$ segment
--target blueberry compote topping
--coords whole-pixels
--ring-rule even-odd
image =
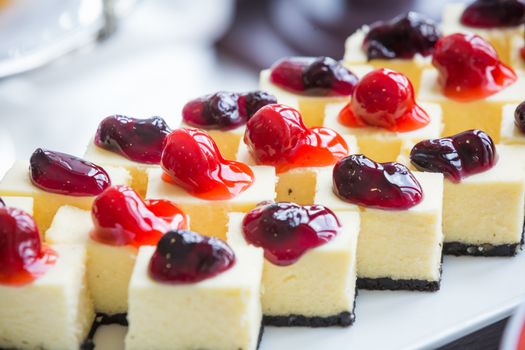
[[[0,207],[0,284],[17,285],[23,285],[31,282],[42,275],[52,267],[56,261],[57,256],[56,252],[49,248],[42,245],[40,235],[33,218],[28,214],[23,211],[14,208],[6,207]]]
[[[149,274],[155,281],[173,284],[195,283],[215,276],[230,269],[235,264],[235,256],[233,251],[226,242],[216,238],[203,236],[191,231],[184,230],[168,231],[159,241],[156,249],[151,259],[149,266]]]
[[[255,179],[252,169],[244,163],[224,159],[212,138],[206,132],[192,128],[183,128],[173,131],[167,138],[161,161],[161,166],[164,171],[163,179],[181,187],[193,195],[205,199],[214,200],[231,199],[250,187]]]
[[[455,182],[459,182],[462,178],[488,170],[496,163],[496,151],[494,143],[490,136],[481,130],[469,130],[452,136],[422,141],[416,144],[411,151],[410,155],[410,159],[413,165],[418,169],[422,171],[437,172],[443,173],[446,177]]]
[[[315,167],[331,165],[348,154],[348,147],[341,135],[331,129],[322,127],[310,128],[306,127],[299,112],[293,108],[278,103],[261,108],[250,120],[247,125],[244,137],[244,141],[248,147],[250,153],[257,163],[275,166],[279,173],[293,168],[311,166]]]
[[[111,186],[94,199],[92,210],[92,216],[94,227],[90,237],[99,242],[110,245],[128,245],[138,247],[144,245],[155,245],[164,233],[173,229],[187,229],[186,216],[172,201],[151,199],[144,200],[131,188],[124,186]]]
[[[492,28],[517,26],[525,22],[525,5],[523,2],[516,0],[477,0],[465,8],[465,9],[461,16],[460,21],[465,26],[480,28]]]
[[[431,54],[434,46],[441,35],[436,23],[432,20],[420,14],[413,12],[409,12],[405,15],[399,16],[387,22],[379,22],[372,24],[363,42],[363,49],[366,53],[369,60],[374,59],[392,59],[396,58],[407,59],[411,59],[417,54],[424,56]]]
[[[291,57],[282,59],[275,63],[271,68],[270,80],[275,84],[297,93],[301,93],[316,96],[346,96],[351,94],[358,80],[357,76],[344,67],[337,61],[328,57]]]
[[[103,168],[83,159],[68,154],[37,148],[30,158],[30,177],[33,184],[38,187],[46,191],[56,193],[75,196],[93,196],[98,194],[111,185],[109,176]]]
[[[525,102],[521,102],[517,107],[514,114],[515,120],[515,125],[521,133],[525,133]]]
[[[245,240],[252,245],[264,248],[265,258],[273,264],[283,266],[293,264],[305,253],[309,250],[326,243],[335,237],[341,229],[341,225],[333,212],[329,209],[321,205],[303,206],[286,202],[278,203],[264,203],[246,214],[242,224],[242,229]]]
[[[106,118],[100,123],[96,133],[94,141],[96,145],[107,150],[117,153],[133,161],[149,164],[159,164],[165,138],[171,131],[164,119],[158,117],[154,117],[146,119],[140,119],[119,115],[114,115]]]
[[[379,163],[375,162],[363,155],[350,155],[337,163],[333,170],[333,187],[335,194],[345,201],[363,206],[384,209],[407,209],[420,203],[423,198],[423,191],[420,184],[408,168],[397,162]]]
[[[184,106],[182,113],[183,120],[189,125],[211,129],[231,129],[246,123],[249,118],[262,107],[269,104],[276,103],[277,99],[272,95],[263,91],[256,91],[244,93],[237,93],[221,91],[213,94],[203,96],[190,101]]]

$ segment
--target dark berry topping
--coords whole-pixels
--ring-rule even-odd
[[[274,104],[262,108],[249,120],[244,137],[244,141],[248,147],[250,153],[257,163],[275,166],[278,172],[282,172],[292,168],[311,166],[326,166],[331,165],[348,154],[348,146],[340,134],[328,128],[307,128],[304,124],[300,112],[286,105]]]
[[[91,238],[99,242],[110,245],[131,245],[137,247],[144,245],[156,245],[161,236],[166,232],[173,229],[183,229],[187,228],[186,218],[183,212],[171,201],[150,199],[144,200],[131,188],[124,186],[112,186],[95,198],[92,208],[92,217],[95,229],[91,232]]]
[[[30,177],[33,184],[38,187],[46,191],[56,193],[75,196],[92,196],[100,194],[102,191],[111,185],[110,178],[104,169],[90,162],[74,156],[63,153],[37,148],[30,158]]]
[[[436,22],[420,14],[413,12],[408,12],[406,15],[398,16],[387,22],[379,22],[372,24],[363,42],[363,49],[366,53],[369,60],[374,59],[392,59],[396,58],[407,59],[411,59],[417,54],[424,56],[430,55],[441,34]]]
[[[440,73],[438,83],[442,86],[445,96],[459,101],[470,101],[483,98],[494,94],[515,82],[517,78],[514,71],[500,61],[494,48],[486,41],[477,35],[456,33],[442,38],[437,42],[433,55],[432,63]]]
[[[200,97],[190,101],[184,106],[182,113],[183,120],[189,125],[211,129],[231,129],[246,123],[249,118],[259,109],[264,106],[276,102],[276,98],[272,95],[262,91],[257,91],[239,94],[231,92],[221,91],[213,94]]]
[[[411,151],[410,155],[410,159],[413,165],[418,169],[422,171],[443,173],[449,179],[455,182],[459,182],[462,178],[488,170],[496,163],[496,151],[494,143],[490,136],[481,130],[470,130],[448,137],[422,141],[416,144]]]
[[[414,96],[413,86],[405,75],[388,69],[377,69],[367,74],[359,81],[354,90],[352,98],[346,107],[342,109],[339,115],[339,120],[342,124],[352,127],[372,126],[385,128],[391,131],[402,132],[412,131],[424,127],[430,122],[430,118],[424,110],[416,104]]]
[[[184,230],[168,231],[159,241],[156,250],[151,259],[149,267],[150,276],[156,281],[161,282],[175,284],[195,283],[215,276],[230,269],[235,264],[235,256],[233,251],[226,242],[216,238],[206,237],[190,231]]]
[[[460,18],[461,23],[466,26],[480,28],[487,28],[510,27],[517,26],[524,23],[525,19],[525,5],[523,2],[515,0],[477,0],[465,8],[465,9]]]
[[[407,209],[416,205],[422,201],[423,197],[423,191],[420,184],[415,177],[406,166],[396,162],[380,163],[375,162],[363,155],[351,155],[337,162],[333,170],[333,187],[335,194],[345,201],[363,206],[382,209]]]
[[[165,173],[164,179],[181,187],[197,197],[213,200],[229,199],[241,193],[251,186],[254,180],[254,174],[250,167],[243,163],[235,161],[225,160],[220,153],[215,143],[208,134],[201,130],[190,128],[182,128],[172,132],[167,138],[161,161],[161,165]]]
[[[341,226],[335,214],[329,209],[321,205],[303,206],[292,203],[282,202],[261,205],[246,214],[242,224],[242,229],[245,240],[252,245],[264,248],[265,258],[273,264],[283,266],[293,264],[309,250],[326,243],[336,236],[341,231]]]
[[[515,122],[515,126],[523,133],[525,133],[525,102],[521,102],[517,107],[514,114]]]
[[[149,164],[159,164],[165,137],[172,131],[161,117],[154,117],[147,119],[140,119],[119,115],[114,115],[106,118],[100,123],[96,133],[94,141],[96,145],[107,150],[117,153],[133,161]]]
[[[311,58],[309,57],[293,57],[282,59],[276,63],[271,68],[270,80],[275,84],[292,91],[305,94],[319,96],[347,96],[351,94],[358,79],[355,75],[332,58],[326,57]]]
[[[56,262],[56,254],[52,249],[42,246],[39,231],[32,217],[23,211],[8,207],[0,207],[0,284],[21,285],[29,283],[45,273]]]

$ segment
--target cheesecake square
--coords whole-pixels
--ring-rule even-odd
[[[52,248],[59,254],[55,265],[46,273],[27,285],[19,286],[0,285],[0,348],[7,349],[48,349],[65,350],[78,349],[87,336],[95,316],[85,280],[85,262],[86,256],[84,247],[77,245],[53,245]]]
[[[6,206],[15,208],[20,209],[31,215],[33,215],[33,198],[29,197],[11,196],[4,196],[0,198],[4,201],[4,202]]]
[[[372,69],[387,68],[402,73],[408,77],[412,84],[416,93],[418,90],[421,73],[424,68],[430,67],[431,63],[431,56],[426,57],[419,54],[417,54],[411,59],[403,59],[399,58],[391,59],[382,59],[376,58],[368,60],[366,53],[363,49],[363,43],[370,26],[365,25],[357,30],[345,40],[345,51],[343,61],[343,65],[350,69],[354,66],[368,65],[374,68]]]
[[[514,122],[514,113],[518,104],[509,104],[502,107],[502,116],[500,136],[500,143],[510,145],[520,145],[525,146],[525,133],[522,133],[516,126]],[[525,154],[525,148],[524,151]]]
[[[438,83],[438,73],[436,69],[430,68],[423,71],[421,79],[421,86],[419,91],[418,100],[422,102],[436,103],[440,105],[442,110],[442,116],[444,127],[442,134],[444,136],[451,135],[471,129],[479,129],[484,131],[490,135],[496,143],[499,142],[500,131],[502,118],[501,110],[504,105],[512,103],[518,103],[522,101],[522,92],[525,91],[525,80],[521,72],[517,72],[518,78],[516,82],[501,91],[483,99],[467,102],[456,101],[445,96],[442,92],[442,90]]]
[[[491,43],[500,58],[504,63],[509,64],[511,61],[509,54],[512,40],[517,37],[522,37],[524,28],[523,24],[517,26],[490,28],[490,29],[470,27],[461,23],[460,18],[467,5],[463,3],[451,3],[445,5],[442,15],[442,28],[444,35],[447,35],[455,33],[473,33],[478,35]]]
[[[357,254],[357,287],[363,289],[377,289],[434,291],[440,288],[442,247],[443,242],[442,219],[443,193],[443,178],[441,174],[413,172],[423,190],[423,200],[412,208],[405,210],[386,210],[361,207],[344,201],[334,194],[332,188],[332,171],[323,171],[318,178],[318,185],[315,202],[326,206],[335,211],[359,211],[361,220]]]
[[[261,280],[263,265],[263,250],[252,247],[240,247],[232,246],[237,260],[232,268],[218,275],[196,283],[178,284],[160,283],[151,278],[148,271],[149,263],[156,247],[140,247],[129,288],[129,310],[128,315],[129,329],[126,338],[126,349],[132,350],[155,349],[206,349],[229,350],[234,349],[253,350],[257,348],[260,334],[262,317],[260,299]]]
[[[335,212],[342,226],[341,232],[329,242],[308,251],[297,262],[287,266],[277,266],[265,259],[262,277],[263,292],[262,297],[262,307],[264,324],[276,326],[303,326],[310,327],[349,326],[355,321],[354,307],[355,303],[356,267],[356,253],[360,222],[359,214],[355,212]],[[229,220],[228,243],[232,246],[247,246],[242,230],[243,213],[230,213]]]
[[[359,152],[379,162],[383,162],[394,161],[398,156],[401,150],[401,146],[404,140],[416,140],[418,141],[431,138],[436,138],[440,136],[443,129],[441,108],[438,104],[430,103],[423,103],[419,105],[428,113],[431,122],[423,128],[407,132],[393,132],[386,129],[372,126],[362,127],[349,127],[343,124],[339,120],[339,113],[347,104],[331,104],[327,105],[325,111],[324,126],[332,129],[343,135],[350,135],[355,137],[357,141]]]
[[[95,144],[92,140],[87,147],[83,157],[85,159],[102,166],[108,171],[107,167],[112,168],[122,168],[126,169],[131,177],[131,181],[129,184],[141,197],[145,196],[147,188],[147,169],[152,168],[159,167],[159,165],[141,163],[129,159],[119,154],[104,149],[95,145]]]
[[[34,218],[42,234],[49,227],[53,218],[59,207],[66,205],[74,206],[83,209],[90,210],[95,196],[73,196],[53,193],[43,190],[32,184],[29,174],[29,161],[16,161],[8,171],[0,182],[0,196],[6,196],[29,197],[33,199]],[[128,185],[132,179],[129,174],[123,167],[104,167],[110,177],[112,184]]]
[[[167,182],[162,179],[162,169],[148,169],[148,185],[147,198],[156,198],[167,199],[175,203],[183,212],[189,216],[192,230],[203,235],[212,236],[224,239],[226,236],[228,216],[228,212],[246,212],[252,209],[259,203],[265,201],[273,201],[275,198],[275,185],[277,180],[274,168],[269,166],[254,166],[250,168],[253,170],[255,180],[249,188],[235,197],[228,200],[212,200],[202,199],[194,196],[181,187]]]
[[[315,193],[317,173],[320,169],[327,168],[332,168],[332,165],[327,167],[307,167],[295,168],[277,174],[277,182],[275,187],[276,197],[275,201],[283,201],[296,203],[302,205],[311,204]],[[236,160],[252,166],[256,165],[256,162],[249,152],[247,145],[241,140],[237,153]],[[347,144],[350,154],[354,154],[359,152],[356,138],[352,136],[342,136]]]
[[[261,70],[259,85],[260,89],[268,92],[275,96],[280,104],[284,104],[299,110],[305,124],[309,127],[318,127],[323,125],[324,110],[327,104],[336,103],[341,103],[349,100],[349,96],[312,96],[294,93],[283,88],[275,84],[270,80],[271,69]],[[346,66],[353,73],[360,78],[374,69],[372,66],[364,65]]]

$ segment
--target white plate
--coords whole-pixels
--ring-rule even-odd
[[[511,314],[513,310],[525,297],[525,253],[521,252],[516,258],[503,258],[445,257],[441,290],[435,293],[415,292],[360,291],[357,300],[356,312],[357,318],[356,322],[351,328],[331,328],[323,329],[266,327],[260,349],[264,350],[297,349],[425,349],[435,348],[501,319]],[[124,332],[121,326],[102,327],[96,336],[97,350],[105,350],[123,348],[122,339]]]

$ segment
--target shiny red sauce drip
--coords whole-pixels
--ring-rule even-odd
[[[214,142],[206,132],[191,128],[182,128],[172,132],[167,138],[160,165],[164,169],[163,180],[181,187],[194,196],[209,200],[221,200],[230,199],[238,195],[247,189],[253,184],[254,178],[253,172],[249,166],[241,162],[225,160]]]
[[[346,156],[349,152],[347,144],[341,135],[331,129],[319,127],[315,128],[306,128],[298,111],[285,105],[275,104],[263,107],[249,120],[245,134],[244,141],[247,145],[252,156],[258,164],[272,165],[276,167],[277,173],[300,167],[315,167],[328,166],[334,164],[340,159]]]
[[[95,199],[92,209],[92,216],[94,227],[91,233],[91,238],[101,243],[118,246],[127,245],[138,247],[145,245],[155,245],[165,232],[170,230],[187,228],[186,216],[175,204],[167,200],[142,200],[138,194],[129,187],[121,186],[114,186],[107,189]]]

